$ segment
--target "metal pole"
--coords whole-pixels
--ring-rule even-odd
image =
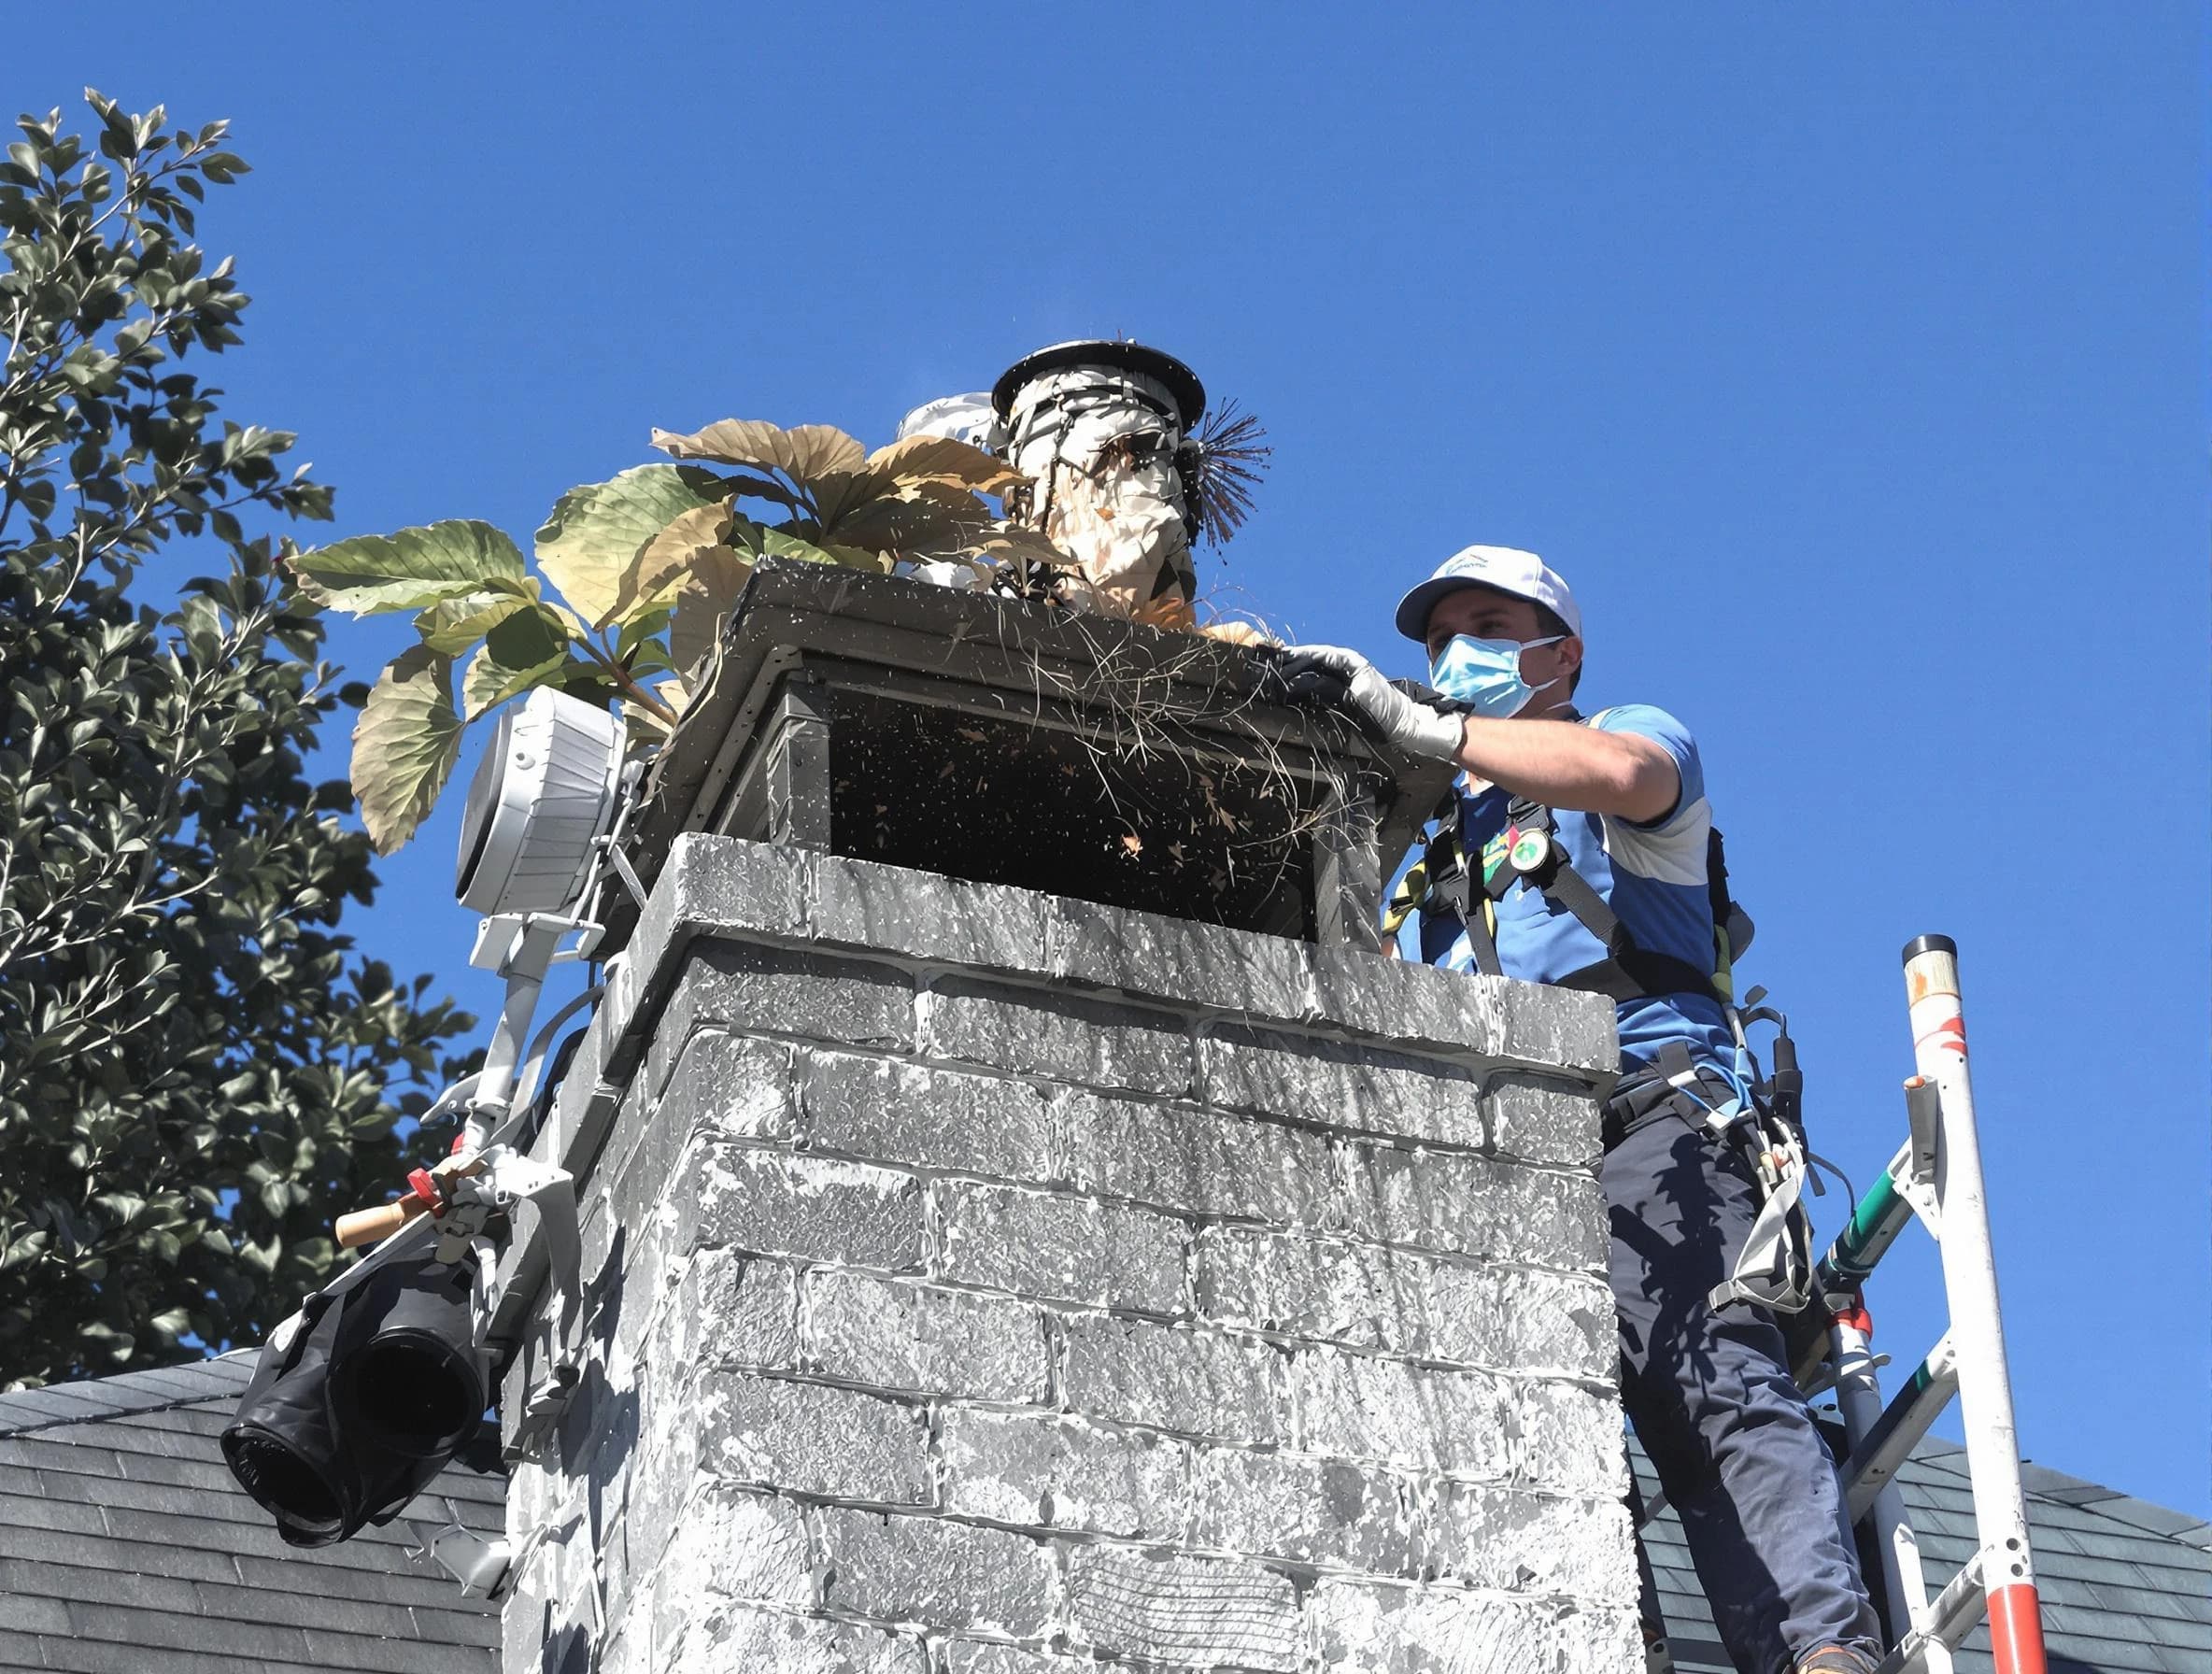
[[[1917,1070],[1936,1086],[1940,1099],[1941,1144],[1935,1183],[1941,1221],[1939,1246],[1951,1313],[1951,1339],[1957,1348],[1961,1408],[1992,1634],[1992,1656],[1998,1674],[2047,1674],[2038,1600],[2033,1573],[2014,1416],[1969,1071],[1955,943],[1947,937],[1926,934],[1907,944],[1903,955]]]
[[[1925,1627],[1929,1601],[1916,1538],[1906,1517],[1902,1496],[1893,1481],[1885,1480],[1872,1496],[1869,1511],[1884,1573],[1890,1643],[1900,1644],[1916,1629]],[[1865,1313],[1856,1311],[1836,1316],[1831,1332],[1837,1369],[1836,1391],[1853,1457],[1859,1456],[1883,1415],[1883,1403]],[[1938,1648],[1926,1660],[1927,1674],[1952,1674],[1949,1650]]]

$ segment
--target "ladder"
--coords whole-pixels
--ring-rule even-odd
[[[1986,1614],[1997,1674],[2047,1674],[1975,1111],[1955,943],[1948,937],[1924,934],[1906,945],[1903,957],[1916,1071],[1905,1084],[1909,1137],[1815,1267],[1815,1303],[1835,1312],[1824,1353],[1850,1445],[1841,1475],[1849,1517],[1854,1525],[1868,1517],[1884,1569],[1892,1646],[1880,1674],[1950,1674],[1953,1653]],[[1859,1289],[1908,1221],[1916,1216],[1937,1241],[1950,1316],[1949,1328],[1885,1405]],[[1893,1474],[1952,1398],[1960,1401],[1977,1533],[1976,1554],[1931,1597]],[[1822,1381],[1816,1366],[1798,1368],[1801,1386]]]
[[[1849,1522],[1867,1523],[1882,1564],[1888,1652],[1879,1674],[1952,1674],[1953,1653],[1986,1615],[1996,1674],[2047,1674],[1972,1090],[1955,944],[1948,936],[1923,935],[1907,944],[1903,958],[1916,1072],[1905,1085],[1909,1136],[1815,1266],[1813,1303],[1833,1320],[1801,1353],[1793,1370],[1803,1391],[1835,1388],[1850,1447],[1840,1473]],[[1907,1224],[1917,1217],[1938,1243],[1950,1326],[1893,1398],[1883,1401],[1861,1288]],[[1894,1474],[1951,1399],[1960,1401],[1977,1533],[1977,1553],[1932,1596]],[[1663,1639],[1651,1648],[1649,1669],[1672,1669],[1671,1658]]]

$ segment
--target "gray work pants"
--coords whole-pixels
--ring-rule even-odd
[[[1635,1127],[1605,1157],[1601,1177],[1610,1213],[1610,1280],[1618,1306],[1626,1412],[1681,1523],[1720,1635],[1740,1674],[1784,1674],[1795,1657],[1830,1643],[1875,1652],[1877,1623],[1839,1522],[1839,1488],[1833,1462],[1789,1373],[1783,1337],[1768,1312],[1742,1304],[1716,1312],[1706,1303],[1709,1291],[1726,1277],[1755,1216],[1759,1198],[1747,1168],[1727,1147],[1668,1114]],[[1612,1114],[1666,1091],[1623,1085]]]

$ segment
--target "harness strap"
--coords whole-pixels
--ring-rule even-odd
[[[1501,866],[1487,885],[1493,899],[1500,899],[1512,884],[1524,878],[1555,907],[1568,913],[1607,949],[1608,958],[1558,978],[1554,986],[1604,994],[1619,1002],[1656,994],[1688,992],[1723,1000],[1711,972],[1668,955],[1642,948],[1602,895],[1572,866],[1556,834],[1556,820],[1552,809],[1518,796],[1509,804],[1509,825],[1518,835],[1512,848],[1518,857],[1528,831],[1539,832],[1545,847],[1534,865]]]

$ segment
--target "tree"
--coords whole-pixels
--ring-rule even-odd
[[[368,837],[346,823],[350,792],[305,774],[322,721],[339,703],[317,615],[282,573],[283,548],[247,520],[329,518],[331,489],[280,465],[292,435],[217,419],[218,395],[181,364],[235,344],[247,296],[192,243],[195,206],[247,169],[222,144],[225,124],[170,132],[163,109],[134,117],[89,90],[97,148],[62,133],[61,113],[24,119],[0,169],[0,333],[7,345],[0,389],[0,1388],[187,1359],[195,1347],[257,1340],[334,1270],[333,1213],[376,1199],[431,1137],[399,1135],[458,1065],[447,1050],[475,1021],[357,953],[336,927],[345,901],[369,902],[376,883]],[[199,553],[223,572],[176,586],[154,573]]]

